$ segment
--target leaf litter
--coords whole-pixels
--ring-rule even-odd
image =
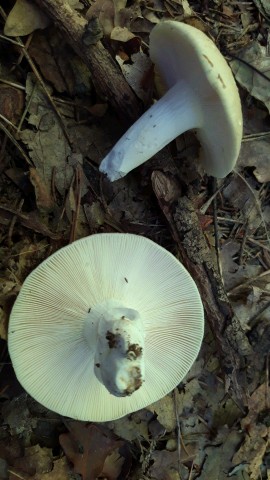
[[[196,205],[203,213],[200,218],[208,243],[215,246],[215,235],[219,245],[219,262],[226,291],[254,351],[240,371],[246,395],[244,404],[240,405],[225,385],[213,334],[207,326],[203,347],[197,360],[188,374],[175,391],[149,407],[119,420],[101,425],[65,420],[38,405],[23,392],[11,370],[6,344],[8,317],[14,301],[27,274],[46,257],[69,241],[100,231],[126,231],[146,235],[176,253],[173,241],[163,217],[156,204],[148,181],[150,161],[142,170],[142,179],[135,175],[112,185],[99,178],[97,170],[100,161],[125,129],[107,108],[106,99],[96,98],[90,74],[53,26],[41,31],[36,28],[46,28],[48,17],[30,2],[31,16],[20,13],[24,0],[18,0],[6,23],[2,16],[5,36],[32,35],[28,51],[38,65],[48,93],[29,67],[22,64],[16,49],[7,42],[7,49],[18,64],[13,67],[4,58],[1,79],[10,82],[10,86],[1,82],[1,115],[10,122],[13,141],[8,143],[2,130],[0,185],[1,260],[0,273],[0,476],[4,479],[63,480],[73,478],[93,479],[97,478],[142,480],[217,479],[270,479],[269,454],[269,364],[270,312],[269,295],[270,245],[267,231],[270,223],[269,200],[269,145],[268,46],[266,23],[269,14],[267,2],[211,2],[207,5],[184,1],[128,2],[103,0],[92,1],[86,17],[97,16],[112,51],[129,83],[146,104],[151,100],[153,88],[147,46],[149,31],[163,18],[178,18],[211,33],[225,53],[233,53],[232,68],[240,85],[244,108],[245,137],[236,173],[219,183],[215,209],[209,200],[211,193],[206,180],[192,169],[186,170],[185,183],[196,181]],[[192,140],[176,142],[179,158],[186,147],[195,155]],[[83,2],[68,2],[85,14]],[[165,172],[175,172],[166,159]],[[257,20],[259,11],[261,16],[260,33]],[[21,158],[18,143],[26,155]],[[177,196],[182,192],[177,183]]]
[[[62,447],[68,459],[73,464],[74,472],[81,475],[83,480],[94,480],[104,474],[109,480],[113,480],[117,478],[121,472],[124,460],[119,452],[120,447],[125,443],[121,440],[116,438],[111,432],[92,424],[86,424],[82,422],[68,422],[67,425],[69,432],[61,434],[59,440]]]

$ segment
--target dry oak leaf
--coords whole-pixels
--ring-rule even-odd
[[[83,480],[95,480],[102,473],[106,459],[114,451],[118,449],[123,445],[123,441],[117,439],[107,430],[85,422],[73,421],[68,423],[69,433],[61,434],[59,438],[60,443],[67,457],[72,463],[74,467],[74,472],[82,475]],[[114,480],[112,476],[110,480]]]

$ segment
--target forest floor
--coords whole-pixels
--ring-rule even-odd
[[[148,162],[117,182],[111,183],[97,171],[100,162],[135,118],[134,108],[126,122],[120,120],[115,100],[108,102],[99,86],[100,78],[74,50],[75,37],[64,36],[65,25],[53,21],[53,12],[47,17],[46,1],[5,0],[0,8],[0,265],[0,480],[128,479],[133,480],[223,480],[231,477],[238,480],[270,480],[270,456],[269,435],[270,413],[269,375],[270,320],[270,159],[269,85],[270,77],[270,9],[268,0],[239,1],[225,0],[114,0],[57,0],[56,6],[67,3],[85,19],[95,18],[103,34],[103,44],[113,57],[123,77],[137,95],[139,108],[149,106],[153,96],[153,72],[148,54],[149,34],[154,26],[164,19],[174,19],[194,26],[210,36],[230,64],[240,91],[244,121],[244,138],[236,168],[226,179],[215,181],[206,175],[198,161],[198,143],[191,133],[183,135]],[[226,308],[231,308],[242,335],[238,337],[218,323],[223,314],[217,304],[218,317],[204,298],[206,317],[205,335],[200,354],[188,374],[173,392],[147,408],[115,421],[98,424],[70,420],[45,409],[27,394],[16,379],[8,354],[7,337],[9,315],[17,295],[27,275],[46,258],[64,245],[91,234],[105,232],[127,232],[146,236],[173,253],[188,267],[192,262],[182,250],[177,224],[172,220],[177,198],[188,197],[196,214],[196,221],[211,259],[211,266],[226,293]],[[212,294],[211,286],[203,286],[202,274],[195,269],[192,273],[200,291],[205,287],[208,297]],[[232,375],[226,371],[226,353],[237,361]]]

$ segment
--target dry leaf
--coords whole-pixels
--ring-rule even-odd
[[[265,17],[266,20],[270,21],[270,9],[269,0],[253,0],[255,4],[259,10],[263,17]]]
[[[269,91],[270,77],[270,58],[265,47],[259,44],[259,42],[255,41],[242,50],[237,55],[240,60],[233,60],[230,65],[235,75],[236,79],[240,84],[242,86],[247,89],[250,95],[263,102],[270,112],[270,95]],[[261,76],[259,72],[264,73]]]
[[[155,414],[156,412],[159,423],[164,426],[166,430],[170,432],[174,430],[176,426],[176,421],[175,406],[174,399],[169,394],[158,401],[154,403],[146,408]]]
[[[104,224],[105,216],[104,211],[101,207],[100,203],[98,202],[94,202],[90,205],[86,203],[85,203],[83,207],[84,208],[84,212],[88,222],[91,232],[96,231],[98,230],[100,226]]]
[[[268,428],[264,425],[252,425],[248,432],[242,445],[233,458],[233,464],[236,465],[242,462],[247,462],[247,471],[249,474],[251,480],[258,480],[260,477],[261,466],[263,462],[263,458],[266,452],[267,444]]]
[[[41,88],[37,86],[31,74],[27,77],[26,87],[27,97],[27,101],[31,98],[28,123],[37,129],[25,129],[21,131],[21,139],[28,147],[30,151],[29,154],[33,161],[42,182],[46,185],[51,185],[53,169],[55,169],[55,187],[63,197],[70,184],[73,173],[73,168],[68,165],[66,160],[71,151],[57,117],[48,104],[46,96]]]
[[[269,433],[268,420],[267,418],[268,414],[266,398],[267,388],[265,384],[261,384],[252,394],[248,401],[248,405],[249,411],[247,416],[241,420],[241,427],[246,433],[244,441],[240,448],[235,454],[233,458],[233,462],[235,465],[245,460],[248,464],[247,469],[252,480],[257,480],[260,476],[260,469],[266,450],[268,443]]]
[[[71,50],[66,45],[58,33],[50,29],[50,35],[46,32],[36,32],[29,47],[29,53],[38,65],[43,76],[59,93],[67,92],[71,95],[74,95],[75,80],[71,64],[73,57]]]
[[[152,453],[151,459],[155,461],[154,462],[150,469],[151,479],[156,480],[178,480],[180,479],[178,471],[178,451],[173,452],[169,452],[165,450],[160,451],[156,451]]]
[[[222,276],[226,291],[229,291],[240,285],[244,283],[251,278],[259,275],[262,271],[262,266],[253,264],[243,265],[239,265],[236,260],[236,255],[240,250],[241,245],[239,241],[229,239],[223,243],[220,252],[220,256],[222,271]]]
[[[253,173],[257,180],[261,183],[270,182],[269,154],[270,148],[270,143],[269,139],[258,138],[258,139],[251,141],[243,142],[241,149],[240,155],[238,161],[238,165],[242,167],[254,167]]]
[[[31,180],[35,188],[36,198],[38,208],[45,210],[53,209],[55,214],[55,218],[59,217],[59,211],[56,203],[50,200],[50,188],[53,187],[56,194],[60,194],[63,202],[74,180],[74,173],[78,166],[80,169],[83,162],[83,155],[89,154],[89,147],[98,137],[98,133],[95,139],[95,134],[99,128],[73,124],[69,131],[70,139],[74,146],[77,145],[77,153],[71,153],[71,149],[58,118],[49,105],[45,94],[41,88],[34,81],[33,77],[30,73],[27,78],[26,88],[27,94],[27,100],[31,99],[29,107],[29,115],[28,119],[29,127],[20,132],[21,140],[29,147],[29,154],[33,161],[36,170],[31,170]],[[83,210],[80,207],[80,214],[77,220],[77,238],[89,234],[89,230]],[[75,192],[76,196],[75,205],[76,205],[78,195],[83,196],[88,193],[88,188],[89,182],[81,169],[79,185]],[[71,210],[77,211],[77,207],[71,206]],[[72,215],[69,215],[69,220],[72,221]],[[23,217],[19,215],[19,220]],[[66,216],[62,222],[66,221]],[[34,125],[35,129],[31,128]],[[49,225],[49,218],[47,222]]]
[[[8,85],[0,85],[0,109],[1,115],[14,124],[18,121],[22,114],[24,106],[24,93],[20,90],[12,87]]]
[[[69,6],[75,10],[83,10],[84,8],[84,4],[82,3],[78,0],[67,0],[67,2],[69,5]]]
[[[110,36],[111,32],[114,27],[114,13],[115,15],[113,0],[97,0],[92,3],[86,14],[86,18],[89,19],[94,17],[98,18],[100,24],[103,30],[104,36]]]
[[[143,88],[143,81],[145,76],[149,71],[152,67],[152,63],[149,57],[145,55],[141,50],[131,56],[132,64],[124,62],[118,54],[116,57],[116,59],[120,66],[124,76],[129,84],[135,92],[137,96],[145,102],[149,101],[149,91]]]
[[[35,445],[25,449],[24,456],[16,459],[13,464],[15,468],[30,475],[34,475],[37,473],[46,473],[51,471],[53,465],[52,456],[53,458],[51,449],[38,446],[40,445]]]
[[[190,6],[188,1],[186,0],[181,0],[181,5],[183,9],[184,17],[185,19],[185,17],[189,17],[193,15],[193,11]]]
[[[113,40],[121,42],[127,42],[136,36],[132,33],[125,27],[115,26],[111,32],[110,36],[111,40]]]
[[[74,472],[82,475],[83,480],[95,480],[102,473],[106,459],[110,455],[122,445],[123,445],[123,441],[116,439],[109,431],[97,426],[83,422],[72,421],[68,423],[68,426],[70,433],[62,434],[59,436],[60,443],[67,457],[74,464]],[[110,480],[114,480],[112,476]]]
[[[143,439],[149,441],[148,424],[153,415],[145,409],[144,409],[131,415],[126,416],[115,421],[110,422],[106,422],[106,426],[111,430],[118,436],[128,441],[139,440]]]
[[[4,29],[4,33],[5,35],[14,37],[19,36],[24,36],[29,34],[38,29],[45,29],[50,23],[49,19],[36,4],[27,0],[17,0],[14,6],[8,15]]]
[[[57,460],[54,460],[52,469],[49,473],[37,474],[35,476],[33,480],[70,480],[71,478],[71,474],[70,469],[68,465],[67,459],[68,458],[64,457]]]
[[[113,451],[110,455],[108,455],[105,461],[102,472],[102,478],[104,478],[108,480],[113,480],[118,479],[125,461],[124,457],[121,456],[117,451]]]
[[[226,428],[226,437],[220,445],[221,446],[210,446],[205,448],[206,457],[201,474],[196,478],[199,480],[207,480],[211,479],[226,480],[228,479],[228,474],[232,468],[233,465],[231,460],[236,448],[241,440],[241,434],[237,431]]]
[[[34,187],[35,191],[36,203],[39,210],[45,210],[49,211],[53,209],[54,205],[54,202],[50,194],[49,190],[48,185],[45,184],[40,177],[36,169],[32,167],[30,167],[29,172],[30,172],[30,176],[29,177],[31,182]]]

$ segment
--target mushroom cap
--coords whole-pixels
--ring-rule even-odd
[[[202,302],[194,281],[180,262],[169,252],[149,239],[131,234],[106,233],[93,235],[77,241],[59,250],[44,261],[26,278],[10,316],[8,343],[11,359],[18,379],[27,392],[44,406],[60,414],[80,420],[105,421],[116,419],[147,406],[164,396],[180,383],[196,358],[202,341],[204,326]],[[111,395],[94,373],[94,363],[97,328],[90,309],[95,309],[98,324],[99,312],[109,299],[139,312],[144,328],[145,352],[145,381],[139,389],[127,397],[117,397]],[[85,331],[93,333],[90,341],[85,338]]]
[[[214,43],[201,31],[187,24],[174,21],[165,21],[155,26],[150,35],[150,56],[168,89],[183,79],[192,88],[200,103],[204,119],[203,124],[196,132],[202,146],[201,157],[205,169],[208,174],[217,177],[224,177],[232,170],[237,160],[241,146],[243,123],[241,105],[239,94],[232,72],[226,61]]]

